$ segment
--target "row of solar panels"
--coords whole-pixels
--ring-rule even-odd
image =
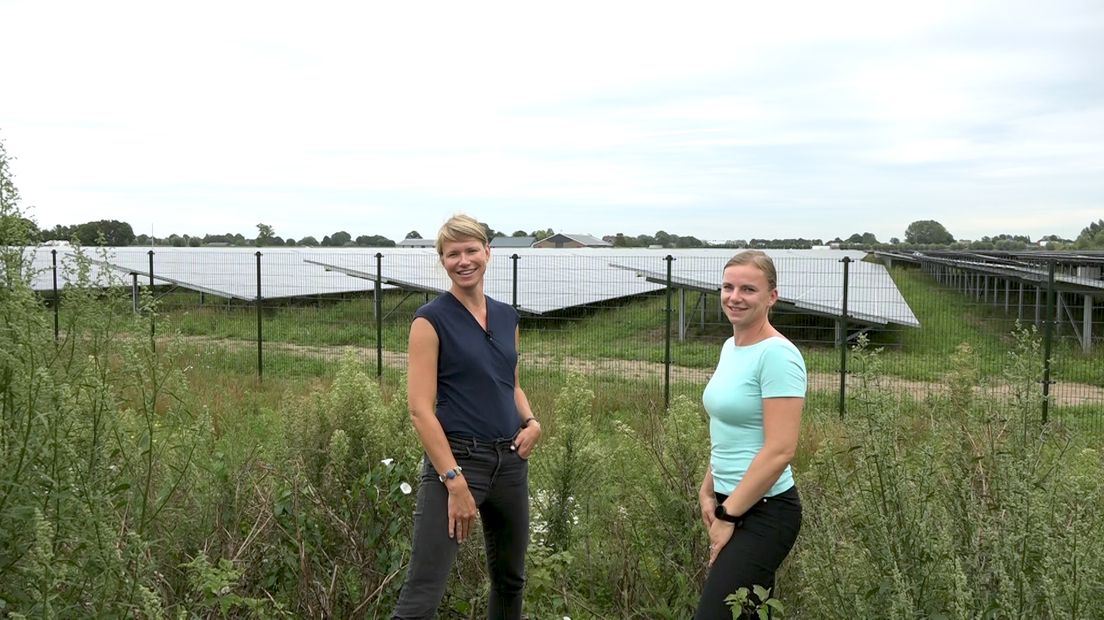
[[[1038,261],[1030,262],[1022,260],[1012,261],[1007,259],[990,257],[982,253],[915,253],[879,252],[877,254],[893,260],[922,264],[940,265],[959,269],[965,272],[996,276],[1021,281],[1039,286],[1045,286],[1049,277],[1048,267],[1039,261],[1047,258],[1053,258],[1054,253],[1040,256]],[[1078,275],[1061,271],[1055,272],[1055,281],[1059,288],[1091,294],[1095,291],[1104,290],[1104,280],[1100,277],[1101,269],[1093,257],[1069,253],[1060,260],[1065,269],[1075,266],[1094,275]]]
[[[583,249],[515,249],[493,253],[484,282],[487,294],[534,315],[662,290],[666,286],[669,255],[672,286],[706,292],[717,292],[723,266],[735,251],[726,249],[651,250]],[[372,290],[378,272],[384,286],[438,294],[447,290],[450,284],[434,250],[411,248],[366,248],[304,249],[264,248],[260,250],[260,297],[267,299],[311,296]],[[866,323],[920,325],[883,266],[862,262],[863,252],[831,250],[767,250],[777,265],[780,301],[799,310],[832,316],[840,316],[843,306],[843,257],[850,257],[847,298],[848,315]],[[258,298],[258,250],[253,248],[159,248],[153,251],[153,277],[156,284],[170,284],[227,298],[250,300]],[[127,285],[135,273],[141,285],[150,282],[150,250],[127,247],[88,251],[95,278]],[[53,256],[48,248],[27,249],[33,257],[35,290],[47,291],[53,289]],[[73,249],[56,247],[59,288],[74,280]]]

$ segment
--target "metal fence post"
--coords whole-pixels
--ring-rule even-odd
[[[57,249],[51,250],[52,260],[53,293],[54,309],[54,335],[55,345],[59,340],[59,312],[60,300],[57,279]]]
[[[1046,295],[1046,312],[1044,326],[1043,351],[1043,371],[1042,386],[1043,390],[1042,409],[1042,421],[1045,425],[1048,420],[1049,395],[1051,382],[1051,353],[1052,349],[1054,324],[1057,318],[1054,311],[1055,277],[1056,261],[1051,258],[1048,262],[1048,281]]]
[[[850,257],[844,257],[841,261],[843,265],[843,282],[841,315],[839,322],[840,368],[839,409],[840,419],[844,417],[846,409],[846,386],[847,364],[847,346],[848,312],[849,270],[849,265],[852,261]]]
[[[132,305],[133,311],[136,316],[140,314],[141,310],[140,305],[140,290],[138,282],[138,272],[132,271],[130,274],[132,278]]]
[[[154,252],[151,248],[148,252],[149,278],[149,286],[151,302],[152,303],[154,293],[153,289],[154,285]],[[156,348],[155,335],[155,318],[152,307],[149,310],[151,347]]]
[[[375,254],[376,262],[376,273],[374,295],[374,305],[376,324],[376,341],[377,363],[377,378],[381,379],[383,370],[382,339],[382,302],[381,298],[382,290],[382,253],[378,252]]]
[[[257,320],[257,362],[258,382],[263,381],[263,353],[262,288],[261,279],[262,271],[261,261],[262,253],[258,250],[255,254],[256,258],[256,294],[255,301]]]
[[[664,259],[667,263],[666,268],[666,317],[665,340],[664,385],[664,395],[665,409],[668,409],[670,405],[670,373],[672,360],[671,351],[671,330],[672,308],[672,268],[674,257],[668,254]]]
[[[512,262],[512,307],[516,310],[518,306],[518,265],[519,255],[515,252],[510,258]]]

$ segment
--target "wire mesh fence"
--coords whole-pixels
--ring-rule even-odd
[[[845,416],[847,391],[864,368],[854,368],[854,346],[877,350],[883,386],[919,400],[943,393],[951,378],[950,358],[965,348],[976,360],[976,390],[1001,394],[1013,388],[1004,370],[1018,329],[1038,344],[1032,379],[1040,402],[1040,417],[1065,416],[1084,426],[1104,427],[1104,286],[1099,271],[1060,264],[1052,258],[1001,269],[949,260],[871,261],[861,253],[772,251],[780,296],[771,321],[804,352],[812,391],[832,400]],[[157,301],[156,333],[221,352],[229,369],[264,377],[293,375],[352,354],[381,373],[403,371],[409,325],[418,307],[449,288],[449,281],[433,250],[402,249],[372,250],[193,249],[169,251],[120,248],[90,260],[135,296],[151,290]],[[719,282],[731,250],[612,252],[534,250],[494,254],[484,281],[488,295],[516,307],[521,317],[522,382],[553,390],[570,371],[583,372],[602,390],[632,390],[641,400],[664,406],[678,391],[694,395],[709,380],[721,343],[733,333],[719,306]],[[58,288],[73,280],[72,267],[55,252],[38,256],[37,289],[56,301]]]

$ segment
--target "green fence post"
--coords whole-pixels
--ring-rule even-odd
[[[1045,425],[1048,420],[1049,395],[1051,382],[1051,355],[1054,333],[1054,324],[1056,320],[1054,304],[1055,290],[1055,276],[1056,262],[1053,258],[1048,263],[1048,281],[1046,297],[1046,316],[1044,324],[1043,353],[1043,372],[1042,387],[1043,391],[1042,408],[1042,421]]]
[[[374,295],[374,304],[376,324],[376,341],[377,363],[377,378],[382,379],[383,360],[382,351],[382,301],[381,297],[382,293],[382,253],[378,252],[375,254],[376,262],[376,273]]]
[[[59,311],[60,301],[57,278],[57,249],[51,250],[52,260],[53,295],[54,309],[54,335],[55,345],[59,340]]]
[[[151,307],[149,311],[150,323],[150,331],[151,347],[155,349],[156,347],[155,336],[155,318],[152,307],[152,302],[154,294],[154,252],[151,248],[148,252],[149,280],[149,286],[151,303]]]
[[[671,351],[671,329],[672,307],[672,268],[674,257],[668,254],[664,259],[667,263],[666,270],[666,318],[665,341],[664,386],[664,395],[665,409],[668,409],[670,405],[670,373],[672,360]]]
[[[140,299],[140,288],[138,282],[139,272],[132,271],[130,274],[132,278],[132,287],[131,291],[132,301],[132,308],[135,315],[139,316],[141,312]]]
[[[263,347],[262,296],[261,273],[261,261],[262,253],[258,250],[255,254],[256,258],[256,296],[255,300],[257,319],[257,360],[258,380],[263,382]]]
[[[518,306],[518,261],[520,257],[516,252],[510,258],[512,262],[512,307],[516,310]]]
[[[846,410],[846,386],[847,364],[847,345],[848,311],[849,269],[849,265],[852,261],[850,257],[844,257],[841,261],[843,265],[843,283],[841,316],[839,321],[840,369],[839,408],[839,415],[842,420]]]

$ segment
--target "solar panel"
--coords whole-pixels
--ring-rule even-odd
[[[611,270],[603,257],[566,253],[550,254],[548,250],[537,250],[522,257],[518,251],[516,301],[514,297],[514,267],[512,258],[501,253],[493,254],[484,279],[484,293],[497,300],[514,305],[521,311],[536,315],[661,290],[663,285],[643,280],[632,275]],[[408,289],[441,294],[452,285],[435,253],[407,253],[391,253],[382,261],[381,278],[384,282]],[[307,261],[331,270],[370,280],[376,279],[376,263],[360,260],[353,256],[335,256],[326,261]]]
[[[171,284],[192,290],[231,299],[254,300],[257,296],[257,248],[189,248],[159,247],[153,251],[153,275],[155,284]],[[267,299],[299,297],[370,290],[363,280],[336,273],[328,273],[304,262],[304,257],[327,256],[325,251],[272,248],[261,248],[261,297]],[[150,261],[148,248],[122,247],[104,249],[103,254],[96,247],[84,250],[99,277],[107,271],[114,274],[114,284],[130,285],[130,273],[138,273],[141,286],[149,283]],[[36,291],[52,290],[51,254],[39,247],[34,260],[36,275],[32,283]],[[76,279],[72,264],[75,249],[58,247],[59,287]]]
[[[853,260],[849,265],[847,311],[848,317],[861,322],[880,325],[895,324],[919,327],[919,322],[898,289],[884,266],[860,261],[866,253],[860,252],[790,251],[765,250],[774,262],[778,273],[779,302],[803,311],[835,317],[843,315],[843,265],[839,263],[845,255]],[[707,292],[718,292],[724,264],[733,255],[731,251],[722,256],[701,256],[682,254],[672,261],[671,283],[678,287]],[[661,282],[666,281],[666,270],[654,269],[654,261],[646,261],[634,256],[616,259],[611,262],[613,266],[636,273],[652,281]]]
[[[493,250],[484,286],[489,296],[515,305],[523,312],[536,315],[662,290],[666,281],[666,256],[672,256],[672,283],[677,287],[709,292],[718,291],[722,267],[735,249],[669,249],[657,250],[598,248],[557,249],[503,248]],[[384,286],[442,294],[451,285],[433,248],[261,248],[261,295],[265,300],[373,290],[379,253]],[[857,320],[882,325],[893,323],[919,327],[919,323],[882,265],[860,262],[865,252],[829,250],[767,250],[778,267],[781,302],[807,312],[838,316],[842,310],[842,266],[838,262],[845,256],[852,258],[848,291],[848,314]],[[160,247],[154,249],[154,281],[229,298],[252,300],[257,297],[257,248],[182,248]],[[138,273],[142,285],[149,279],[149,248],[107,248],[107,257],[93,257],[98,276],[114,272],[117,284],[129,285],[128,273]],[[39,247],[34,257],[36,290],[51,290],[50,253]],[[72,248],[58,248],[59,262],[71,263]],[[72,278],[70,271],[59,269],[59,287]]]

